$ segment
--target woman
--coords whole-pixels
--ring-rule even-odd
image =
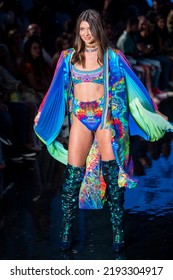
[[[50,66],[45,59],[44,60],[42,49],[43,51],[42,44],[40,38],[36,36],[32,36],[32,37],[28,39],[24,46],[24,56],[22,61],[21,61],[19,69],[20,69],[20,74],[23,80],[23,82],[33,89],[36,93],[39,100],[39,96],[43,97],[49,86],[53,75],[52,70]]]
[[[113,233],[113,250],[118,251],[124,247],[123,212],[124,194],[124,187],[135,187],[137,182],[129,176],[132,172],[132,162],[129,153],[129,135],[139,135],[147,140],[154,141],[162,137],[167,130],[173,130],[173,126],[161,116],[155,113],[155,109],[151,99],[145,88],[133,72],[128,62],[121,52],[110,48],[104,33],[99,13],[89,9],[80,14],[77,22],[74,48],[62,52],[56,68],[53,80],[35,118],[35,132],[46,145],[52,156],[66,165],[65,178],[62,193],[62,207],[63,215],[60,248],[64,250],[70,248],[72,243],[72,223],[76,215],[79,200],[79,208],[95,209],[102,208],[105,200],[107,199],[110,207]],[[69,113],[70,123],[70,131],[68,153],[56,140],[63,123],[66,108]],[[65,100],[67,105],[65,109]]]

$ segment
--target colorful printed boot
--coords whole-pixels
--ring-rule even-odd
[[[85,171],[85,167],[76,167],[69,164],[67,164],[67,165],[64,176],[65,176],[65,180],[63,185],[62,194],[62,210],[63,214],[62,221],[62,228],[60,236],[61,240],[60,242],[60,246],[59,246],[61,250],[66,250],[70,248],[71,247],[72,239],[72,227],[73,221],[76,215],[78,207],[78,200],[80,187],[84,176]]]
[[[124,209],[124,193],[125,189],[123,188],[119,188],[118,183],[118,169],[119,169],[117,165],[116,160],[113,160],[109,161],[102,161],[102,170],[104,179],[107,185],[106,191],[107,195],[108,203],[110,210],[111,214],[111,218],[113,233],[113,250],[117,252],[122,250],[124,247],[124,227],[123,223]]]

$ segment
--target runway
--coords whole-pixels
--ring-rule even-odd
[[[145,175],[137,177],[139,181],[137,189],[127,189],[125,193],[125,223],[126,245],[125,249],[120,253],[114,253],[111,248],[112,238],[109,210],[106,204],[102,210],[80,210],[74,226],[74,243],[72,248],[63,254],[58,248],[61,216],[61,188],[63,177],[64,166],[55,162],[44,148],[39,156],[34,160],[21,163],[15,163],[9,162],[0,178],[6,188],[1,199],[0,210],[1,225],[0,234],[0,259],[3,260],[47,260],[113,260],[117,259],[124,260],[173,260],[173,147],[171,143],[171,152],[167,159],[161,155],[159,159],[152,161],[152,166],[145,170]],[[38,197],[41,191],[41,198]]]

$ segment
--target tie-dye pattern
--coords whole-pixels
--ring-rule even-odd
[[[119,148],[115,157],[118,157],[118,161],[125,171],[132,175],[133,171],[133,166],[132,161],[129,154],[129,143],[130,145],[129,136],[128,111],[127,97],[125,85],[125,80],[123,76],[123,72],[114,70],[114,75],[111,75],[111,66],[110,64],[109,87],[109,109],[111,112],[113,123],[113,136],[112,143],[114,138],[115,138]],[[96,138],[89,155],[88,154],[87,163],[86,173],[82,185],[80,195],[79,208],[102,208],[103,204],[105,200],[105,194],[106,188],[105,183],[102,176],[101,165],[101,160],[98,148],[97,140]],[[128,176],[122,175],[127,177]]]
[[[74,98],[73,103],[73,107],[72,111],[73,113],[78,119],[81,122],[90,130],[94,132],[95,131],[96,131],[101,122],[102,113],[103,109],[104,97],[102,97],[97,100],[96,100],[89,102],[82,102]]]

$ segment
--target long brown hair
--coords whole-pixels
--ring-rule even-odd
[[[103,26],[99,12],[93,9],[89,9],[84,11],[79,15],[79,16],[77,20],[76,27],[76,35],[74,43],[74,47],[75,51],[71,61],[72,64],[78,63],[85,67],[85,56],[84,54],[85,44],[81,38],[79,34],[80,30],[80,25],[82,21],[86,21],[89,24],[91,32],[93,36],[96,40],[98,44],[99,49],[98,54],[98,63],[101,64],[103,63],[103,57],[104,53],[109,46],[108,40],[106,36],[104,31]]]

